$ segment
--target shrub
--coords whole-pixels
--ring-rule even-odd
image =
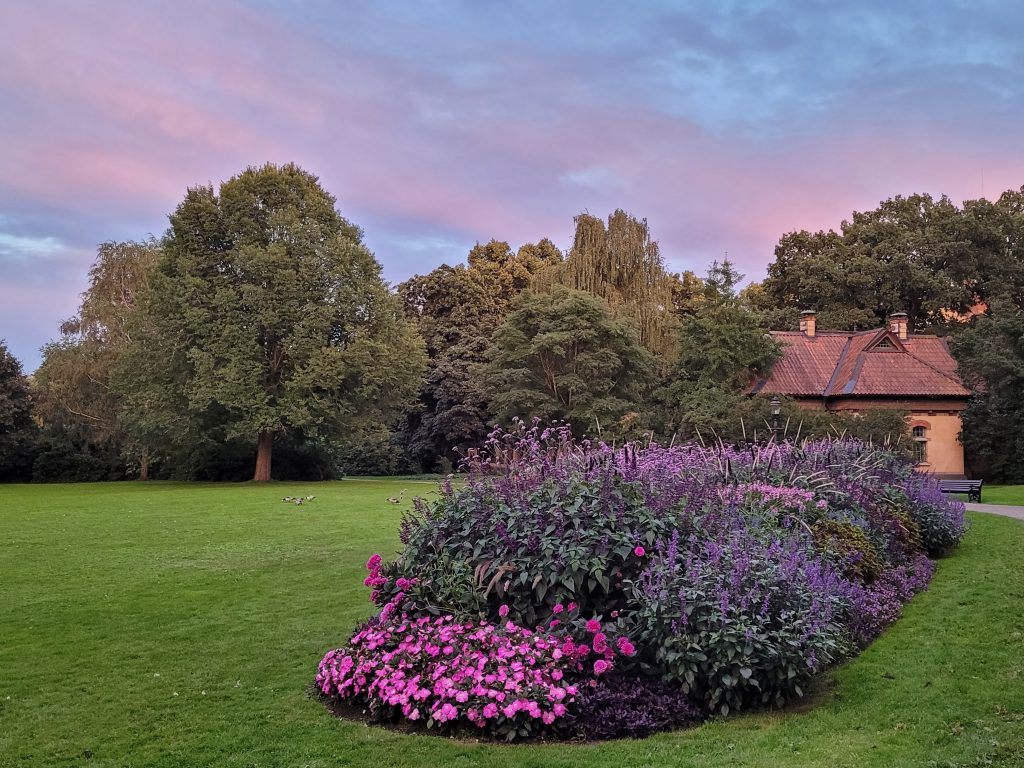
[[[325,694],[365,705],[374,716],[415,718],[448,728],[463,725],[514,739],[548,731],[591,738],[639,734],[702,716],[784,704],[801,695],[808,679],[847,653],[866,644],[899,615],[902,605],[929,583],[933,565],[920,551],[935,555],[956,544],[963,532],[963,506],[942,497],[933,480],[916,476],[904,455],[853,440],[819,440],[763,446],[613,446],[574,441],[567,429],[519,425],[511,432],[496,432],[482,450],[470,454],[465,484],[442,483],[435,502],[420,501],[402,523],[403,553],[392,563],[373,557],[366,582],[382,613],[325,661],[318,679]],[[407,700],[395,681],[449,678],[448,645],[469,676]],[[487,676],[503,679],[518,708],[495,710]],[[572,694],[552,701],[551,685],[574,686]],[[643,690],[657,706],[642,708]]]
[[[908,510],[910,517],[918,526],[921,540],[925,550],[930,556],[937,557],[947,552],[958,544],[966,529],[965,506],[962,502],[954,502],[941,492],[938,481],[926,475],[916,475],[907,482]]]
[[[874,584],[856,589],[852,592],[848,628],[849,636],[856,647],[863,648],[873,640],[890,624],[900,617],[903,604],[915,594],[926,588],[934,571],[934,565],[925,555],[920,555],[908,564],[895,567],[887,571]]]
[[[385,605],[380,615],[352,637],[347,648],[329,652],[321,662],[315,683],[323,695],[365,704],[373,720],[388,720],[400,715],[412,721],[423,720],[430,727],[454,728],[465,723],[509,739],[528,736],[564,717],[579,691],[578,679],[600,676],[613,668],[616,655],[631,655],[633,646],[627,641],[609,642],[598,624],[587,627],[593,637],[586,643],[520,627],[509,620],[498,626],[489,622],[461,622],[451,615],[412,617],[399,609],[404,596],[401,592]],[[377,577],[376,561],[370,559],[371,583]]]
[[[872,582],[882,574],[883,567],[877,551],[862,528],[852,523],[830,519],[822,519],[811,525],[815,544],[817,549],[831,556],[840,564],[845,574],[850,580],[866,584]]]
[[[634,594],[637,641],[665,677],[674,680],[709,712],[727,713],[762,704],[779,706],[801,694],[805,680],[842,654],[844,637],[843,618],[850,586],[836,569],[814,553],[806,540],[798,535],[783,540],[724,523],[708,527],[716,534],[708,538],[693,536],[681,542],[676,535],[657,552]]]

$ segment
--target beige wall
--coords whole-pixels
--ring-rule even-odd
[[[925,426],[925,436],[927,443],[926,455],[927,463],[918,466],[920,470],[938,474],[964,475],[964,457],[963,448],[958,439],[961,428],[960,413],[950,413],[919,411],[912,411],[908,419],[911,426],[918,425]]]

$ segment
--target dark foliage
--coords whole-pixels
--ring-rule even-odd
[[[657,732],[688,726],[700,721],[703,717],[679,686],[653,677],[614,675],[597,679],[594,686],[583,688],[573,713],[565,722],[565,731],[570,737],[588,740],[602,740],[620,738],[642,738]]]

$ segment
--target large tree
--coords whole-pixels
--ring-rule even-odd
[[[0,339],[0,481],[27,480],[30,474],[29,445],[35,429],[32,417],[32,402],[30,385],[17,358],[9,352],[4,340]]]
[[[423,345],[380,276],[380,266],[362,241],[362,232],[336,212],[334,198],[320,186],[316,177],[292,164],[281,166],[252,167],[222,184],[218,194],[211,186],[191,188],[170,218],[170,225],[128,363],[134,380],[129,393],[130,405],[143,408],[148,417],[135,420],[138,431],[182,436],[215,428],[226,439],[252,439],[256,446],[255,481],[270,480],[274,437],[283,433],[335,436],[393,418],[417,392],[424,363]]]
[[[950,311],[963,312],[986,297],[974,276],[985,255],[985,241],[995,233],[980,230],[997,224],[994,219],[966,224],[962,211],[944,196],[937,200],[928,195],[889,198],[872,211],[854,213],[851,219],[842,223],[840,231],[791,232],[781,238],[763,285],[764,308],[775,311],[773,324],[777,327],[794,327],[800,309],[817,309],[820,327],[842,329],[874,327],[884,324],[888,315],[895,311],[907,311],[911,328],[917,331],[946,324]]]
[[[640,409],[654,379],[653,356],[642,346],[631,324],[615,319],[604,301],[587,293],[558,287],[544,293],[526,291],[519,296],[503,325],[495,332],[488,377],[494,410],[500,419],[538,417],[569,422],[578,433],[607,431],[614,435],[624,433]]]
[[[131,341],[131,315],[148,286],[150,277],[159,255],[159,244],[152,238],[143,242],[106,242],[99,247],[97,257],[89,272],[89,286],[83,296],[78,314],[61,325],[61,339],[44,347],[42,364],[35,374],[38,413],[47,425],[56,425],[79,441],[110,451],[121,452],[138,464],[140,477],[146,479],[148,471],[148,452],[145,446],[128,440],[123,426],[121,401],[113,377],[121,356]]]

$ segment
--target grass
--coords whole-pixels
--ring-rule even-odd
[[[606,766],[827,766],[839,768],[1024,765],[1024,568],[1024,522],[975,514],[972,529],[958,553],[942,561],[931,589],[913,601],[902,620],[859,658],[835,671],[812,703],[797,710],[738,717],[648,739],[591,745],[500,745],[404,735],[334,718],[304,692],[324,651],[341,643],[370,609],[362,579],[368,554],[394,552],[401,507],[385,500],[407,486],[400,482],[356,480],[335,483],[270,486],[149,483],[0,487],[0,766]],[[314,493],[318,500],[300,507],[282,504],[281,496]],[[429,485],[409,485],[409,494],[431,490]]]
[[[982,489],[982,501],[987,504],[996,504],[1024,506],[1024,485],[984,485]],[[966,501],[966,495],[962,498]]]

